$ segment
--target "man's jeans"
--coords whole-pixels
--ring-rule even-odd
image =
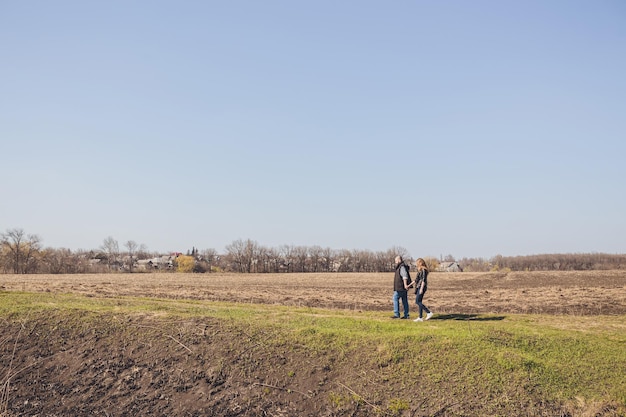
[[[401,298],[402,302],[404,313],[404,318],[409,318],[409,311],[408,294],[406,290],[404,291],[394,291],[393,297],[394,317],[400,317],[400,309],[399,302]]]

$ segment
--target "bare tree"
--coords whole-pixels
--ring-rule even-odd
[[[136,253],[138,259],[148,259],[150,256],[147,245],[146,245],[142,243],[139,246]]]
[[[284,272],[293,272],[294,258],[294,245],[280,245],[279,252],[282,259],[282,266],[286,271]]]
[[[351,272],[352,255],[350,250],[346,249],[336,250],[334,263],[332,267],[332,272]]]
[[[56,249],[48,248],[42,252],[43,268],[47,273],[57,274],[66,273],[73,273],[77,272],[76,268],[79,262],[69,249],[59,248],[61,249]]]
[[[226,246],[228,260],[232,263],[232,268],[237,271],[251,273],[258,264],[260,252],[258,243],[249,239],[245,241],[239,239]]]
[[[0,245],[2,248],[2,253],[6,255],[6,260],[14,274],[36,272],[36,256],[40,250],[40,238],[36,235],[26,235],[23,229],[11,229],[0,235]]]
[[[110,270],[112,265],[117,264],[119,257],[120,252],[118,242],[113,237],[109,236],[104,241],[102,247],[101,245],[101,250],[105,253],[109,270]]]
[[[275,273],[280,272],[281,258],[279,250],[275,248],[263,248],[261,255],[261,259],[263,260],[264,272],[270,272]]]
[[[322,272],[331,272],[335,261],[335,251],[329,247],[327,247],[322,250],[321,255]]]
[[[350,258],[351,262],[350,269],[353,272],[371,272],[369,266],[370,252],[363,250],[352,250]]]
[[[295,263],[294,268],[291,270],[294,272],[307,272],[306,267],[308,255],[308,248],[304,246],[297,246],[293,248],[292,256],[293,254],[293,259]]]
[[[219,256],[216,250],[212,248],[210,249],[206,249],[202,251],[201,250],[200,257],[201,255],[201,260],[207,263],[207,271],[210,272],[212,271],[212,267],[216,264],[215,263],[219,261]]]
[[[403,247],[399,246],[394,246],[387,251],[388,257],[387,255],[388,262],[389,260],[388,267],[384,270],[389,271],[393,271],[395,267],[395,256],[401,256],[403,260],[407,261],[407,263],[411,263],[409,258],[409,254],[408,250]]]
[[[128,260],[129,268],[129,272],[131,273],[133,272],[134,260],[134,256],[137,251],[139,247],[139,245],[135,242],[136,241],[130,240],[125,243],[125,247],[127,248],[129,261]]]
[[[452,254],[448,254],[443,258],[443,262],[455,262],[455,258]]]
[[[309,272],[318,272],[320,268],[320,262],[322,258],[322,253],[323,249],[319,246],[313,246],[308,249],[309,257]]]
[[[255,271],[258,273],[265,273],[269,272],[268,253],[268,248],[259,245],[258,249],[256,266]]]

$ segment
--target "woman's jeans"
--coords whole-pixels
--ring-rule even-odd
[[[423,312],[424,310],[426,313],[430,313],[430,311],[422,302],[425,292],[421,294],[418,293],[416,296],[416,304],[418,305],[419,313],[419,317],[422,318]]]
[[[406,290],[404,291],[394,291],[393,297],[394,317],[400,317],[400,308],[399,303],[402,299],[402,303],[404,312],[404,318],[409,318],[409,313],[408,294]]]

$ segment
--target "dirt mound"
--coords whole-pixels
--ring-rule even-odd
[[[0,411],[2,417],[33,416],[213,416],[396,416],[417,415],[421,416],[490,415],[478,398],[470,392],[464,395],[444,381],[432,387],[425,398],[406,405],[401,398],[410,398],[415,382],[399,378],[394,363],[362,363],[357,356],[343,356],[338,352],[311,352],[302,346],[267,343],[273,336],[212,319],[196,319],[172,321],[146,316],[97,315],[83,312],[65,313],[43,317],[34,317],[17,321],[5,320],[0,323],[0,368],[3,372]],[[564,415],[562,409],[522,393],[519,397],[511,398],[507,412],[518,409],[523,416],[530,410],[537,415]]]
[[[332,389],[326,384],[339,370],[329,365],[331,358],[319,357],[314,361],[288,349],[267,351],[258,336],[244,334],[219,322],[207,320],[163,323],[146,317],[125,318],[109,317],[87,317],[84,321],[65,317],[42,318],[25,323],[2,323],[2,367],[10,375],[3,391],[4,411],[0,415],[13,416],[231,416],[293,415],[308,416],[332,415],[318,399]]]

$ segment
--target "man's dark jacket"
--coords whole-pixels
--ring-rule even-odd
[[[394,284],[394,291],[407,291],[404,286],[404,281],[402,277],[400,272],[402,267],[404,267],[407,271],[407,267],[404,262],[400,262],[396,267],[395,269]]]

